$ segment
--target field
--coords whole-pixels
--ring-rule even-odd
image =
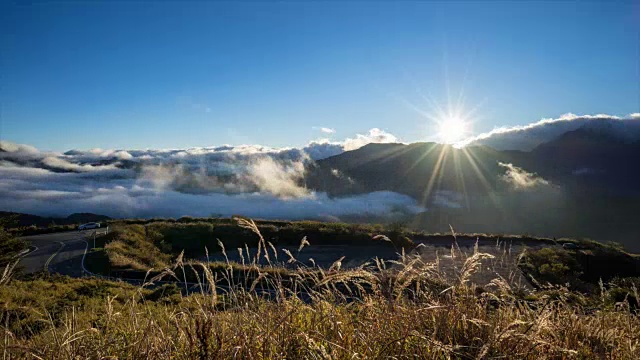
[[[5,276],[0,287],[1,324],[3,331],[2,351],[5,358],[182,358],[186,359],[269,358],[347,359],[370,358],[610,358],[631,359],[640,357],[640,318],[638,314],[638,258],[613,246],[584,241],[576,242],[578,249],[568,250],[550,240],[444,234],[429,237],[402,229],[308,223],[264,224],[241,219],[237,224],[194,221],[185,222],[156,221],[112,224],[117,229],[101,240],[90,256],[95,269],[111,274],[140,275],[147,280],[143,286],[91,278]],[[352,249],[354,259],[357,247],[372,247],[385,255],[366,262],[371,253],[361,252],[363,264],[337,259],[314,265],[307,262],[307,253],[317,257],[326,250]],[[178,245],[191,237],[207,247],[211,263],[206,263],[194,245],[183,252]],[[237,238],[218,242],[217,235],[225,231],[240,233],[249,244],[245,248]],[[186,292],[184,282],[200,284]],[[352,234],[354,239],[345,244],[346,235]]]

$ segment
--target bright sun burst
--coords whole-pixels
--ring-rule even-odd
[[[439,131],[438,136],[441,141],[447,144],[453,144],[463,140],[469,131],[467,122],[460,118],[452,116],[441,120],[438,125],[439,127]]]

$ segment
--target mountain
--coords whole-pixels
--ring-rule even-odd
[[[559,183],[563,183],[592,191],[611,192],[622,194],[640,194],[640,184],[637,180],[640,175],[640,167],[634,165],[640,161],[640,142],[625,140],[614,133],[588,127],[584,127],[579,129],[565,133],[552,141],[540,145],[531,151],[528,166],[543,176]]]
[[[61,225],[69,225],[86,223],[91,222],[100,222],[112,219],[107,216],[89,213],[74,213],[66,217],[45,217],[34,215],[21,213],[0,211],[0,218],[9,218],[13,219],[13,223],[7,224],[11,227],[22,227],[34,225],[38,227],[46,227],[52,224]]]
[[[541,144],[529,152],[515,151],[498,151],[486,146],[472,146],[459,149],[452,146],[433,143],[389,144],[370,144],[355,150],[317,161],[309,167],[306,184],[309,188],[335,195],[345,195],[386,190],[399,192],[423,201],[426,191],[435,190],[480,193],[498,190],[503,184],[499,181],[504,174],[506,167],[499,164],[511,164],[529,173],[534,173],[555,184],[566,188],[633,195],[640,195],[640,184],[636,180],[640,175],[640,167],[632,166],[640,160],[640,141],[625,141],[606,131],[584,127],[564,134],[549,142]]]
[[[478,193],[495,190],[497,179],[496,175],[504,172],[498,164],[516,162],[524,155],[519,152],[500,152],[484,146],[457,149],[452,146],[433,143],[415,143],[411,144],[370,144],[356,150],[318,161],[310,167],[306,185],[315,190],[327,192],[332,195],[345,195],[388,190],[408,195],[420,201],[425,201],[425,194],[430,190],[435,190]]]
[[[460,231],[471,232],[500,232],[552,236],[588,237],[604,241],[611,240],[622,242],[629,248],[640,250],[640,225],[636,218],[640,203],[640,168],[634,165],[640,162],[640,143],[606,128],[586,126],[562,135],[529,151],[500,151],[484,146],[472,146],[459,149],[451,146],[432,143],[394,144],[370,144],[361,148],[315,162],[307,171],[306,186],[314,190],[326,192],[333,196],[344,196],[375,191],[395,191],[412,197],[427,210],[412,220],[412,225],[432,231],[448,231],[450,223]]]

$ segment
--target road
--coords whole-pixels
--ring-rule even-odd
[[[24,273],[29,274],[43,271],[76,277],[86,275],[83,271],[83,258],[90,245],[94,231],[72,231],[23,237],[36,249],[23,257],[19,265]],[[522,244],[512,246],[505,243],[500,246],[494,245],[481,245],[479,251],[492,254],[496,257],[492,262],[491,266],[487,267],[488,275],[481,271],[474,275],[474,282],[485,283],[495,278],[495,273],[499,272],[502,277],[509,278],[513,273],[518,277],[512,280],[524,287],[528,285],[526,281],[522,276],[515,260],[521,249]],[[432,257],[443,253],[437,250],[446,244],[437,242],[419,248],[419,253],[428,261],[436,261]],[[184,293],[200,292],[199,284],[176,282],[179,286],[185,285]],[[453,260],[445,251],[439,262],[442,270],[445,274],[450,266],[446,265]],[[256,291],[262,295],[273,297],[278,295],[273,289],[265,288],[257,288]],[[140,285],[141,280],[121,278],[111,280],[121,280],[136,285]],[[297,295],[305,301],[310,301],[311,296],[303,291]],[[217,290],[224,292],[230,289],[225,286],[217,285]],[[156,285],[167,283],[175,283],[172,281],[158,281]],[[470,251],[471,247],[461,247],[466,252]],[[100,229],[98,235],[104,233],[104,229]],[[451,246],[449,241],[447,249]]]
[[[19,264],[23,273],[29,274],[44,271],[78,277],[82,277],[82,258],[87,247],[87,243],[84,237],[90,237],[94,232],[88,230],[83,232],[77,231],[64,232],[21,237],[26,240],[36,249],[23,257]]]
[[[83,258],[85,253],[89,248],[94,231],[72,231],[21,237],[26,240],[36,249],[22,257],[18,265],[24,274],[29,274],[46,271],[52,274],[56,273],[73,277],[81,277],[88,274],[83,273]],[[184,294],[192,293],[201,291],[199,284],[170,281],[157,281],[154,287],[167,283],[174,283],[181,287]],[[273,289],[256,287],[255,291],[259,294],[275,298],[279,294]],[[109,278],[113,280],[121,280],[136,285],[141,285],[141,279]],[[312,296],[302,291],[299,295],[304,301],[310,301]],[[230,290],[227,286],[216,285],[217,292],[226,292]],[[98,229],[97,236],[103,235],[109,229]]]

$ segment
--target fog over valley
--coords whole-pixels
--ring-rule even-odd
[[[64,216],[76,212],[89,212],[115,217],[230,216],[236,214],[261,218],[360,221],[401,221],[434,231],[443,231],[451,224],[465,231],[498,231],[589,236],[600,236],[597,229],[580,229],[583,219],[599,215],[585,210],[581,217],[570,218],[569,206],[575,206],[576,193],[588,186],[594,203],[615,201],[621,213],[637,199],[640,189],[632,179],[636,171],[629,162],[639,156],[640,116],[634,114],[621,118],[606,115],[578,116],[569,114],[556,119],[542,120],[527,126],[499,129],[464,140],[457,146],[428,143],[404,143],[393,134],[377,129],[340,141],[316,140],[301,148],[274,148],[258,145],[224,146],[163,150],[102,149],[82,150],[73,149],[62,153],[43,151],[29,145],[2,141],[0,156],[0,210],[51,216]],[[621,240],[631,228],[617,215]],[[533,223],[526,213],[540,212]],[[551,158],[544,154],[551,149],[557,154]]]

